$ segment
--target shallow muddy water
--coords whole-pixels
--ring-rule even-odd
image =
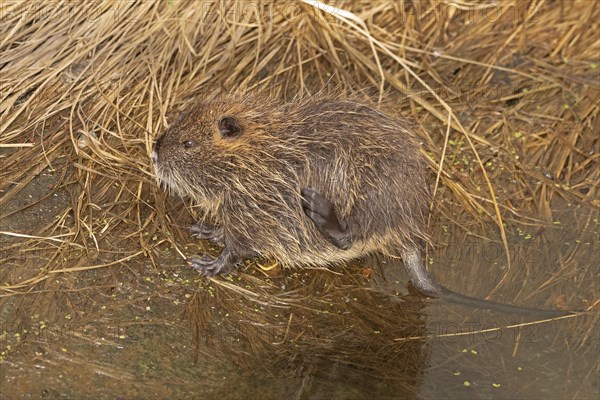
[[[46,261],[55,243],[47,240],[46,247],[26,248],[22,238],[2,235],[2,279],[0,355],[1,399],[154,399],[177,398],[222,399],[412,399],[598,398],[598,313],[548,321],[536,317],[486,311],[422,298],[409,290],[401,264],[373,257],[333,271],[262,269],[253,263],[236,275],[203,281],[171,248],[156,245],[157,265],[142,255],[110,266],[85,269],[115,260],[131,249],[119,249],[120,237],[93,258],[74,249],[72,258],[63,260],[64,268],[76,267],[81,270],[46,274],[32,272]],[[599,223],[596,210],[565,206],[551,226],[506,227],[512,263],[507,269],[505,251],[493,228],[469,233],[442,220],[433,225],[436,248],[429,252],[431,270],[445,286],[465,294],[507,303],[544,308],[587,308],[598,296]],[[46,194],[58,177],[50,171],[39,176],[4,209],[1,231],[33,234],[52,221],[69,199],[68,192],[60,190],[24,211],[16,211]],[[41,280],[31,286],[15,284],[37,277]]]

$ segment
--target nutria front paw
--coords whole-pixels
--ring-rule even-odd
[[[199,221],[192,225],[188,229],[193,237],[204,240],[208,240],[218,245],[223,246],[224,244],[224,235],[223,228],[219,226],[214,226]]]
[[[309,187],[301,190],[303,207],[305,213],[315,224],[318,229],[337,247],[344,250],[348,249],[352,246],[352,242],[347,224],[339,220],[333,204],[324,196],[314,188]]]
[[[230,272],[239,264],[241,260],[233,255],[226,247],[219,256],[214,259],[206,254],[199,258],[195,257],[191,258],[191,266],[201,274],[207,276],[213,276],[221,274],[226,274]]]

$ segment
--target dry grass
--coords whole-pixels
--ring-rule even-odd
[[[154,139],[192,99],[221,90],[262,89],[282,98],[324,90],[365,90],[384,105],[416,121],[438,184],[434,210],[435,220],[453,221],[466,232],[474,232],[491,222],[497,227],[492,236],[509,249],[505,226],[553,226],[557,208],[569,206],[599,209],[600,155],[598,5],[592,1],[555,2],[543,0],[481,4],[462,1],[422,1],[415,9],[410,2],[374,2],[367,0],[335,4],[347,12],[318,9],[313,2],[207,3],[191,1],[110,2],[2,2],[0,40],[0,219],[10,221],[58,193],[66,199],[34,229],[3,229],[0,297],[64,290],[52,282],[59,276],[97,271],[107,287],[122,277],[117,267],[130,272],[134,261],[150,265],[158,272],[164,269],[159,258],[172,248],[171,259],[180,264],[193,242],[182,228],[195,213],[176,199],[168,199],[155,184],[149,156]],[[24,190],[42,173],[54,177],[43,196],[22,202]],[[278,299],[259,281],[246,282],[247,297]],[[578,225],[593,230],[594,211]],[[76,279],[66,280],[68,290],[82,290]],[[513,279],[521,274],[508,267],[503,278]],[[558,284],[561,275],[557,273],[547,285]],[[293,302],[290,294],[281,301]],[[577,271],[568,274],[577,281]]]

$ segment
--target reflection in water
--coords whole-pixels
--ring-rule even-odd
[[[424,360],[424,349],[420,340],[396,342],[394,338],[424,336],[425,323],[421,318],[422,302],[415,296],[402,300],[373,290],[362,266],[346,267],[341,275],[319,270],[285,273],[269,280],[271,297],[250,297],[228,287],[213,284],[214,291],[201,291],[192,303],[189,315],[196,325],[200,350],[225,354],[247,371],[256,371],[272,395],[288,398],[363,398],[376,394],[380,397],[401,395],[412,397],[419,382]],[[243,287],[250,281],[243,275],[235,284]]]
[[[592,398],[598,390],[590,374],[598,358],[597,315],[519,326],[536,318],[489,312],[422,298],[409,290],[402,265],[374,257],[333,270],[263,270],[253,263],[235,277],[203,281],[194,271],[182,267],[174,251],[163,247],[159,268],[143,261],[54,275],[38,283],[32,292],[0,298],[1,382],[16,396],[113,398],[116,392],[127,398],[185,397],[192,393],[201,398],[288,398],[292,399],[435,398],[444,393],[453,398],[562,398],[576,392],[580,398]],[[507,227],[512,265],[507,269],[504,248],[497,242],[495,229],[467,233],[456,224],[434,223],[433,241],[437,246],[429,251],[431,271],[442,284],[458,292],[495,301],[544,308],[588,308],[597,296],[598,214],[594,211],[578,209],[563,213],[552,226]],[[17,240],[3,239],[2,282],[21,282],[47,262],[47,248],[25,249]],[[89,256],[75,249],[64,266],[99,265],[119,258],[119,238],[114,238],[111,251]]]

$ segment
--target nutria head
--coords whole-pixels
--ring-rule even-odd
[[[227,196],[233,193],[249,193],[252,188],[256,191],[269,182],[278,181],[284,184],[291,184],[290,168],[289,157],[292,152],[285,143],[286,139],[276,127],[281,125],[282,112],[259,97],[224,96],[196,104],[183,113],[179,117],[155,142],[152,154],[152,158],[157,178],[162,185],[182,196],[189,196],[211,215],[227,200]],[[283,151],[287,154],[278,157]]]

